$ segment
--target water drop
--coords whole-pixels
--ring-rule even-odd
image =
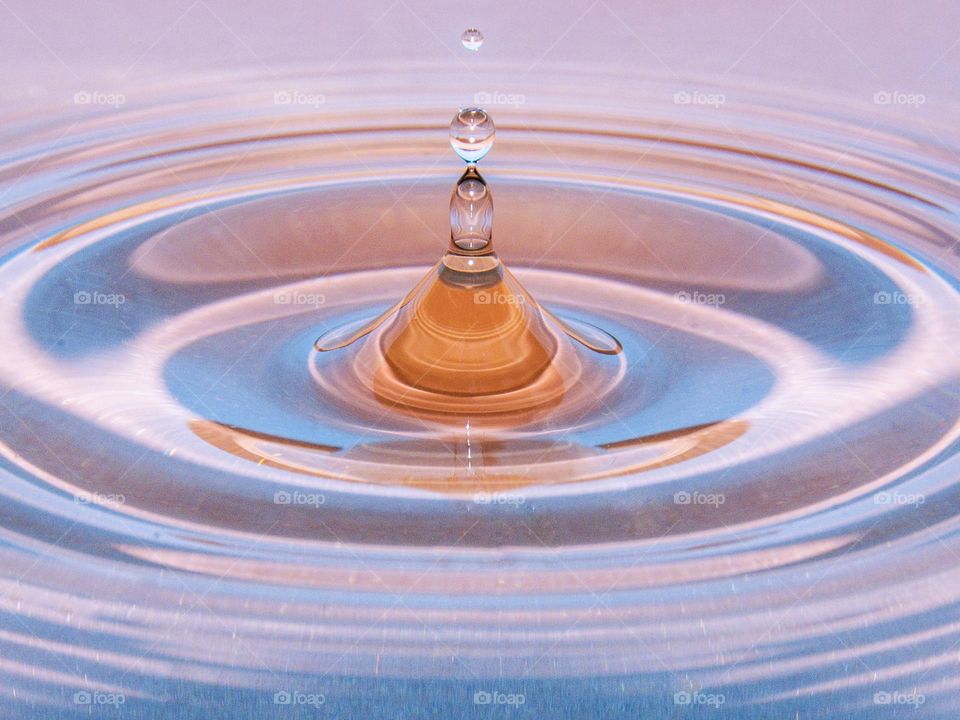
[[[484,40],[483,34],[477,28],[469,28],[462,33],[461,40],[462,44],[465,49],[472,51],[478,51],[482,45]]]
[[[480,160],[489,152],[493,145],[495,136],[495,126],[491,117],[482,108],[473,107],[460,110],[450,124],[450,142],[452,147],[463,160],[470,163],[474,163]]]
[[[451,243],[443,257],[404,298],[374,319],[350,323],[327,332],[314,343],[319,352],[341,349],[377,331],[385,369],[378,376],[378,396],[393,407],[401,403],[408,409],[449,412],[462,406],[466,398],[485,398],[474,403],[492,413],[536,407],[566,391],[563,384],[565,369],[553,367],[550,392],[543,391],[544,377],[558,351],[557,337],[563,334],[598,354],[615,355],[623,351],[620,342],[606,331],[583,321],[560,319],[536,301],[500,261],[492,246],[493,195],[475,163],[491,150],[495,133],[494,122],[482,108],[462,108],[450,124],[450,141],[457,154],[469,164],[454,187],[449,208]]]
[[[471,164],[458,182],[451,197],[450,207],[451,241],[459,249],[474,252],[486,248],[490,243],[492,235],[493,211],[492,196],[485,181],[477,170],[475,165]]]

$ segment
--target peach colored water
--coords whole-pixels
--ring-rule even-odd
[[[15,680],[19,700],[52,716],[76,710],[74,692],[123,692],[126,709],[149,717],[169,699],[193,696],[200,712],[274,710],[277,692],[321,695],[330,714],[423,701],[424,717],[473,717],[475,693],[524,695],[523,714],[573,718],[586,705],[600,717],[674,717],[694,703],[746,718],[826,717],[823,698],[852,718],[875,716],[877,692],[923,699],[924,717],[945,717],[957,700],[958,414],[958,183],[952,156],[894,129],[875,129],[851,149],[861,123],[855,112],[731,91],[722,119],[710,107],[678,104],[655,81],[612,88],[571,72],[563,85],[529,85],[536,103],[496,108],[497,146],[479,165],[496,198],[495,258],[511,271],[478,288],[461,268],[436,263],[450,245],[450,190],[464,169],[447,144],[447,121],[459,95],[455,76],[436,74],[417,98],[392,90],[389,75],[327,79],[338,90],[323,108],[271,104],[266,83],[249,77],[202,102],[173,87],[149,108],[81,121],[63,151],[37,159],[59,119],[2,129],[0,183],[29,168],[25,179],[7,189],[8,210],[30,224],[3,223],[0,269],[2,500],[0,504],[0,677]],[[482,387],[457,372],[474,354],[428,343],[465,320],[481,346],[490,329],[513,328]],[[401,320],[335,352],[314,349],[318,336],[346,338],[408,294],[424,276],[440,283]],[[615,336],[621,351],[603,354],[571,340],[562,327]]]

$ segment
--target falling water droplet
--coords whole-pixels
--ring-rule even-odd
[[[477,28],[469,28],[462,33],[461,40],[462,44],[465,49],[472,51],[478,51],[482,45],[484,40],[483,34]]]
[[[450,124],[450,142],[452,147],[462,159],[469,163],[474,163],[480,160],[489,152],[493,145],[495,136],[495,126],[491,117],[482,108],[473,107],[461,109]]]
[[[474,252],[486,248],[490,243],[492,235],[493,213],[493,205],[492,196],[485,181],[477,170],[475,165],[471,164],[458,182],[452,195],[450,205],[451,240],[458,249]]]

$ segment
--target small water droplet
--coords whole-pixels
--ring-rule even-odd
[[[483,34],[477,28],[469,28],[462,33],[461,40],[462,44],[465,49],[472,51],[478,51],[482,45],[484,40]]]
[[[495,134],[495,127],[492,119],[483,109],[474,107],[461,109],[450,124],[450,141],[453,148],[462,159],[469,163],[475,163],[484,157],[493,146]]]

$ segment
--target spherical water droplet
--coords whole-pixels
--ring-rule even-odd
[[[493,209],[492,195],[487,187],[486,183],[475,167],[471,165],[459,180],[451,198],[450,206],[451,240],[461,250],[475,251],[484,249],[490,242],[492,237]]]
[[[476,28],[469,28],[462,33],[461,41],[464,48],[471,51],[475,51],[479,50],[483,43],[484,37],[482,33]]]
[[[464,108],[456,115],[450,125],[450,142],[452,147],[463,160],[470,163],[476,162],[483,158],[493,146],[495,133],[495,127],[492,119],[482,108]]]

